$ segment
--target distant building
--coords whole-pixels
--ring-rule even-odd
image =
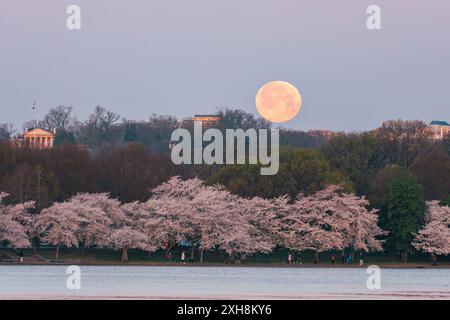
[[[14,138],[10,140],[11,144],[18,147],[23,147],[21,146],[27,147],[43,149],[51,148],[53,147],[55,134],[49,131],[45,130],[41,128],[37,128],[30,130],[26,130],[23,135],[23,137]]]
[[[427,130],[429,134],[431,139],[439,140],[444,138],[449,135],[450,135],[450,125],[448,122],[444,121],[430,121],[432,122],[428,125]]]
[[[319,137],[327,139],[330,139],[336,136],[337,134],[336,132],[329,130],[308,130],[307,133],[312,136]]]
[[[52,148],[53,146],[55,134],[46,130],[40,128],[36,128],[31,130],[24,133],[24,142],[26,146],[28,146],[36,148]]]
[[[194,115],[196,116],[183,120],[182,125],[183,128],[193,128],[194,122],[198,121],[202,122],[202,126],[204,130],[205,129],[213,127],[217,127],[221,119],[221,117],[217,115]]]

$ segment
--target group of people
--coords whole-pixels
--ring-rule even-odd
[[[182,264],[186,264],[186,252],[184,249],[181,254],[181,259],[180,259]],[[167,254],[167,258],[169,262],[172,262],[172,258],[173,258],[172,252],[170,252]]]
[[[343,252],[341,256],[341,263],[342,265],[347,264],[352,264],[353,262],[353,254],[354,253],[350,252],[347,257],[344,252]],[[297,254],[296,257],[295,261],[292,253],[288,253],[288,257],[287,259],[288,264],[302,264],[300,254]],[[182,264],[186,264],[186,252],[184,249],[181,254],[180,260]],[[359,266],[364,266],[364,259],[362,251],[359,255]],[[330,260],[331,260],[331,264],[334,265],[336,261],[336,257],[335,254],[332,254]],[[171,263],[173,256],[171,252],[170,251],[167,256],[167,258]],[[317,254],[314,259],[314,264],[318,264]]]
[[[344,252],[343,252],[341,256],[341,263],[342,265],[347,264],[352,264],[353,262],[353,254],[354,253],[350,252],[347,257]],[[300,258],[300,254],[296,255],[296,260],[294,261],[292,253],[288,253],[288,264],[302,264]],[[359,266],[364,266],[364,259],[363,254],[364,253],[360,252],[359,257]],[[336,261],[336,257],[335,254],[332,254],[331,259],[331,264],[334,265]],[[314,264],[318,264],[317,254],[314,259]]]

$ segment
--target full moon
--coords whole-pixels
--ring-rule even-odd
[[[301,96],[296,87],[289,83],[284,81],[272,81],[262,86],[259,90],[256,96],[256,107],[260,115],[267,120],[272,122],[279,123],[285,122],[291,120],[297,115],[301,108],[302,101]]]

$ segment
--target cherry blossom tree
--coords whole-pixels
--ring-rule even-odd
[[[115,247],[122,249],[122,262],[128,262],[128,250],[131,248],[144,250],[149,252],[153,252],[162,247],[160,241],[161,235],[158,227],[159,219],[152,214],[154,212],[147,210],[147,205],[136,202],[121,205],[121,210],[123,214],[122,219],[113,230],[111,236],[111,244]]]
[[[307,250],[314,250],[317,262],[319,258],[319,253],[333,249],[337,250],[343,248],[343,238],[341,233],[334,228],[334,221],[330,213],[329,208],[331,204],[329,201],[324,202],[319,192],[311,196],[299,195],[292,207],[292,212],[285,220],[287,224],[289,237],[287,243],[287,247],[298,251]]]
[[[250,234],[251,226],[245,215],[245,203],[237,196],[233,195],[219,186],[210,186],[202,189],[192,201],[194,209],[193,216],[200,230],[201,243],[200,248],[201,252],[217,248],[217,249],[222,250],[233,258],[238,254],[251,254],[257,251],[258,244],[254,242]],[[261,247],[261,251],[265,249]],[[201,253],[201,261],[203,255]]]
[[[55,203],[50,207],[42,210],[36,221],[36,227],[38,231],[42,236],[41,238],[44,243],[50,244],[56,246],[56,251],[55,258],[58,259],[61,245],[68,247],[78,247],[79,241],[77,234],[79,233],[81,222],[87,223],[87,220],[84,220],[74,213],[74,208],[73,203],[69,202]]]
[[[68,200],[68,202],[71,206],[72,214],[78,216],[80,223],[77,233],[77,237],[81,245],[87,247],[105,247],[111,245],[111,230],[118,226],[122,225],[125,218],[124,214],[121,209],[121,203],[116,199],[112,199],[108,193],[99,193],[91,194],[83,193],[75,196]]]
[[[363,197],[358,197],[352,194],[343,194],[337,198],[338,204],[342,203],[349,214],[347,225],[343,230],[344,236],[344,245],[353,247],[354,249],[367,252],[372,251],[383,251],[383,246],[382,248],[383,241],[379,239],[382,235],[388,234],[378,226],[379,215],[377,209],[368,210],[369,202]]]
[[[0,214],[0,241],[6,241],[15,248],[25,248],[31,246],[30,242],[27,237],[25,228],[15,221],[9,216]]]
[[[350,194],[341,193],[338,186],[331,186],[310,196],[300,195],[292,205],[287,196],[270,199],[256,197],[248,199],[232,194],[221,185],[209,186],[199,179],[183,180],[179,177],[174,177],[152,190],[152,197],[144,203],[135,202],[123,204],[106,193],[90,194],[79,194],[62,203],[57,203],[42,211],[35,224],[44,242],[55,245],[58,257],[60,245],[71,246],[112,247],[122,250],[122,261],[128,261],[128,250],[133,248],[152,252],[165,247],[167,254],[172,247],[184,240],[191,243],[193,259],[195,247],[200,250],[200,261],[203,261],[203,252],[214,250],[227,253],[231,257],[251,255],[258,252],[269,253],[277,246],[282,246],[296,251],[315,250],[317,259],[320,252],[343,249],[349,247],[364,251],[381,249],[381,242],[376,238],[384,232],[377,226],[377,211],[367,209],[368,203],[366,199]],[[28,205],[15,208],[13,216],[24,220],[23,213]],[[27,226],[27,222],[21,224]]]
[[[416,249],[425,252],[430,253],[434,263],[437,261],[437,255],[446,255],[450,254],[450,207],[446,206],[440,206],[438,201],[429,201],[426,205],[425,226],[418,233],[415,238],[415,242],[413,244]]]
[[[368,210],[369,202],[363,197],[359,197],[353,194],[340,192],[340,186],[332,185],[317,193],[313,196],[324,205],[322,209],[331,220],[331,225],[332,229],[339,232],[343,239],[343,248],[350,247],[356,250],[368,252],[369,250],[378,251],[382,250],[382,242],[378,238],[386,233],[378,227],[378,217],[377,210]]]
[[[310,196],[306,196],[300,195],[292,206],[293,213],[287,217],[285,222],[292,226],[288,243],[288,247],[299,250],[304,249],[313,249],[316,253],[316,262],[320,252],[331,250],[342,250],[348,247],[358,250],[368,251],[371,250],[382,250],[382,242],[376,238],[385,233],[377,226],[378,218],[377,211],[373,210],[369,211],[367,208],[369,204],[365,198],[356,196],[352,194],[343,193],[339,192],[340,188],[339,186],[332,185]]]
[[[145,226],[150,222],[150,217],[147,212],[142,209],[139,203],[135,202],[123,205],[116,199],[111,198],[108,193],[99,193],[95,194],[79,194],[68,201],[72,204],[74,213],[80,218],[80,227],[77,233],[78,238],[81,243],[86,246],[97,247],[112,247],[122,250],[122,262],[128,262],[128,253],[129,249],[140,249],[150,251],[156,250],[156,246],[152,244],[146,232]]]
[[[150,240],[148,228],[152,221],[148,212],[142,209],[140,204],[135,202],[123,205],[116,199],[112,199],[108,193],[98,193],[94,194],[79,194],[62,203],[56,203],[48,209],[44,209],[38,219],[38,225],[43,235],[43,241],[56,246],[57,253],[55,258],[58,258],[60,245],[77,247],[80,245],[88,247],[113,247],[122,250],[122,262],[128,262],[128,249],[135,248],[150,251],[156,250],[157,246]]]
[[[115,199],[111,199],[107,193],[99,193],[97,194],[79,194],[62,203],[55,203],[50,207],[43,210],[37,219],[36,224],[44,242],[56,246],[56,259],[58,259],[60,246],[72,247],[87,246],[96,247],[111,246],[111,229],[117,225],[121,225],[123,219],[123,215],[120,206],[120,202]]]
[[[263,251],[270,252],[277,246],[283,244],[283,237],[282,220],[290,214],[289,196],[282,196],[272,199],[265,199],[258,197],[254,197],[250,199],[241,199],[241,202],[245,202],[240,206],[245,209],[246,217],[251,226],[251,233],[256,242],[265,245]]]
[[[152,190],[152,199],[172,199],[176,198],[193,199],[200,190],[205,187],[204,183],[205,182],[197,178],[182,180],[182,178],[178,176],[174,176],[166,182],[157,187]]]
[[[230,193],[222,186],[217,185],[213,186],[204,186],[191,201],[192,205],[192,218],[196,223],[200,229],[201,242],[201,252],[213,249],[217,249],[222,250],[234,259],[236,255],[244,256],[253,254],[257,252],[266,253],[270,253],[279,240],[279,230],[277,216],[277,209],[283,207],[285,203],[279,199],[273,200],[269,200],[258,198],[246,199]]]
[[[194,179],[183,180],[177,176],[164,183],[152,190],[152,197],[146,204],[147,208],[151,213],[155,222],[157,221],[159,228],[158,236],[160,243],[167,243],[166,250],[166,257],[172,247],[184,240],[189,241],[194,251],[194,245],[200,241],[200,234],[199,225],[197,221],[198,216],[197,213],[202,209],[194,207],[193,199],[200,194],[205,187],[204,182],[196,178]]]
[[[261,227],[268,228],[268,225],[264,225],[262,217],[269,215],[262,208],[265,201],[261,199],[250,201],[231,194],[221,186],[208,186],[198,179],[182,180],[177,176],[152,191],[153,196],[147,203],[147,207],[159,220],[161,232],[166,241],[172,245],[183,240],[190,241],[194,250],[194,244],[199,244],[200,254],[200,260],[203,261],[203,252],[208,250],[219,249],[233,256],[237,254],[251,254],[255,252],[270,252],[274,245]],[[259,203],[259,207],[255,204]]]
[[[163,198],[151,199],[144,204],[145,207],[149,213],[152,220],[146,224],[147,231],[154,235],[153,236],[158,246],[166,247],[166,256],[168,255],[172,247],[184,240],[189,240],[193,245],[198,237],[198,232],[197,225],[194,220],[195,216],[192,215],[191,207],[189,202],[182,198]]]
[[[289,249],[295,252],[301,252],[307,250],[312,250],[318,253],[328,249],[327,243],[324,242],[328,239],[327,235],[327,231],[323,230],[322,229],[305,222],[305,218],[298,209],[290,214],[282,218],[282,234],[283,238],[282,247]]]
[[[123,227],[113,230],[110,236],[112,245],[115,247],[122,249],[122,262],[128,262],[128,250],[131,248],[137,248],[147,250],[147,238],[144,233],[140,232],[141,231],[135,230],[129,226],[123,226]]]
[[[6,193],[0,192],[0,241],[6,241],[15,248],[23,248],[30,247],[31,244],[30,239],[33,234],[33,219],[29,212],[34,206],[34,202],[27,202],[22,204],[8,205],[4,205],[3,200],[9,195]]]

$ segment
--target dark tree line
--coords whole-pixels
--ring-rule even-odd
[[[117,114],[98,105],[85,121],[79,121],[73,113],[74,108],[70,106],[58,106],[53,108],[40,120],[34,119],[26,122],[22,129],[28,129],[39,127],[51,131],[56,131],[55,144],[83,144],[89,147],[93,152],[97,152],[103,148],[114,146],[121,146],[131,143],[140,143],[155,154],[165,155],[170,152],[168,147],[172,131],[180,126],[182,121],[172,116],[151,115],[147,121],[135,121],[122,118]],[[221,120],[218,126],[222,130],[239,128],[244,129],[254,128],[258,129],[271,127],[270,123],[263,119],[241,110],[221,109],[215,113],[221,116]],[[324,142],[326,138],[302,131],[296,130],[280,129],[280,136],[281,144],[294,147],[315,148]],[[10,139],[16,132],[11,124],[0,124],[0,140]]]
[[[93,193],[98,192],[109,192],[114,197],[124,202],[143,201],[148,198],[150,188],[154,187],[165,181],[171,176],[179,174],[179,168],[172,166],[170,160],[163,156],[153,154],[140,144],[129,144],[125,146],[113,148],[106,148],[97,154],[93,153],[88,149],[75,145],[66,144],[57,146],[48,150],[44,150],[25,148],[19,148],[3,142],[0,146],[0,190],[7,192],[11,195],[8,200],[14,202],[36,201],[38,210],[47,207],[56,201],[63,201],[78,193],[85,192]]]

